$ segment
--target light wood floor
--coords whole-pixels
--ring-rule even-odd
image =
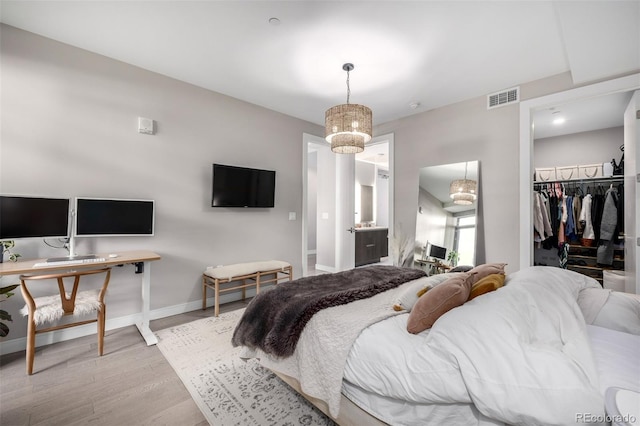
[[[34,425],[163,425],[207,425],[206,421],[179,378],[156,346],[147,346],[134,325],[106,332],[104,355],[100,358],[97,353],[97,339],[94,335],[36,348],[34,375],[28,376],[25,371],[25,351],[4,355],[0,359],[0,426]],[[150,325],[153,331],[159,330],[213,315],[213,307],[153,321]],[[246,306],[247,301],[221,305],[220,312],[226,312]]]

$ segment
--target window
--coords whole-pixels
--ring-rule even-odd
[[[476,217],[475,215],[457,217],[455,229],[454,242],[454,250],[458,252],[459,256],[457,265],[475,265],[475,251]]]

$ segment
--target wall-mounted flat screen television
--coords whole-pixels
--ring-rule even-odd
[[[154,213],[155,207],[154,200],[125,199],[86,198],[79,197],[75,201],[75,235],[81,237],[114,236],[154,236]]]
[[[0,240],[24,238],[65,238],[69,236],[69,214],[70,198],[51,198],[24,196],[2,195],[0,199]]]
[[[438,259],[444,260],[446,259],[446,255],[447,249],[444,247],[442,247],[431,244],[430,247],[429,252],[429,256]]]
[[[274,207],[275,188],[275,171],[248,168],[218,164],[213,164],[212,203],[212,207],[239,207],[262,208],[270,208]]]

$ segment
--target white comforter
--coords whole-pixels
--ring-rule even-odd
[[[411,351],[404,347],[395,351],[393,344],[387,344],[384,349],[359,347],[359,337],[350,356],[349,350],[358,334],[373,332],[375,325],[365,330],[371,324],[394,315],[391,305],[381,305],[381,300],[389,297],[389,291],[373,298],[317,313],[304,330],[294,355],[282,361],[273,360],[259,353],[244,355],[260,357],[266,366],[297,378],[306,392],[327,402],[333,416],[337,416],[340,385],[336,381],[347,362],[348,357],[371,363],[371,369],[379,378],[376,392],[394,398],[423,403],[473,403],[483,415],[510,424],[574,424],[578,413],[588,413],[594,416],[604,415],[603,398],[599,390],[596,367],[586,331],[583,315],[577,303],[580,289],[599,286],[596,282],[576,273],[555,268],[532,267],[510,275],[504,288],[477,298],[441,317],[431,330],[416,336],[410,335],[403,329],[397,329],[398,336],[385,336],[411,342]],[[351,317],[355,311],[367,313],[376,320],[361,320],[344,324],[342,312],[349,312]],[[337,333],[324,333],[313,328],[323,328],[333,320],[333,330],[350,330]],[[356,378],[344,376],[351,382],[360,385]],[[400,321],[406,314],[385,321]],[[403,373],[393,368],[406,367]],[[367,303],[373,303],[374,309],[368,309]],[[390,354],[381,359],[379,354]]]
[[[604,414],[603,398],[598,385],[597,372],[582,313],[577,303],[580,290],[595,286],[595,282],[578,274],[554,268],[533,267],[510,275],[506,287],[473,300],[441,317],[430,331],[411,336],[406,331],[406,314],[376,324],[364,330],[352,348],[345,371],[345,379],[370,392],[415,403],[473,403],[483,415],[510,424],[574,424],[578,413],[588,413],[595,416]],[[382,343],[384,351],[378,349]]]

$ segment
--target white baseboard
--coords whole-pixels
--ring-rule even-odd
[[[36,347],[43,346],[90,335],[96,334],[96,324],[83,325],[36,335]],[[157,309],[150,312],[150,320],[154,320],[197,310],[202,308],[202,300],[188,302],[183,304],[175,305]],[[115,318],[107,319],[105,326],[107,331],[133,325],[141,321],[142,315],[138,313]],[[0,355],[12,353],[26,350],[26,337],[23,337],[0,342]],[[240,294],[229,294],[221,295],[220,302],[222,304],[234,301],[241,300]],[[255,290],[247,289],[246,296],[252,298],[255,294]],[[215,298],[211,297],[207,299],[207,307],[213,306]]]
[[[316,270],[319,270],[332,273],[336,272],[336,268],[324,265],[318,264],[316,264],[315,267]]]

